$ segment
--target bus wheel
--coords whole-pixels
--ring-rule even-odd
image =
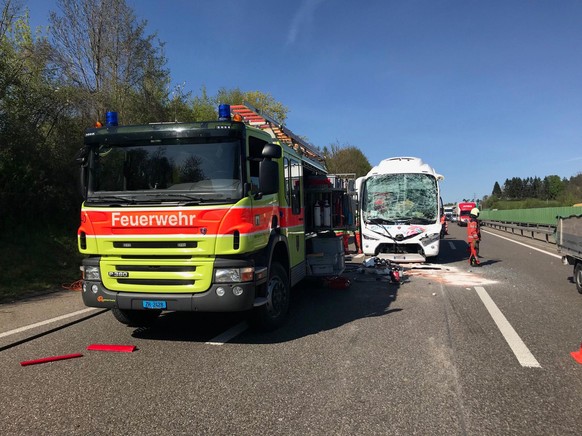
[[[117,320],[123,324],[134,327],[144,327],[149,326],[158,318],[161,313],[161,310],[153,310],[149,311],[143,310],[128,310],[116,308],[111,309],[113,315]]]
[[[277,262],[273,262],[270,269],[268,282],[266,288],[267,303],[254,309],[254,312],[251,320],[254,326],[259,329],[265,331],[271,331],[281,326],[286,320],[288,314],[290,303],[290,286],[288,276],[285,270],[281,264]]]
[[[574,269],[574,281],[576,285],[578,292],[582,294],[582,262],[578,261],[577,261],[575,266]]]

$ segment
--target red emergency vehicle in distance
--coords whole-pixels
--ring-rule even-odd
[[[459,202],[456,207],[456,211],[458,219],[457,220],[457,224],[460,226],[466,226],[470,218],[470,214],[471,210],[477,206],[475,202]]]

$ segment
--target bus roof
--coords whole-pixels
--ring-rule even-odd
[[[438,173],[421,159],[416,157],[393,157],[382,160],[378,165],[374,167],[368,172],[367,176],[386,174],[392,174],[407,173],[411,174],[416,173],[427,174],[431,175],[440,181],[444,180],[444,176]]]

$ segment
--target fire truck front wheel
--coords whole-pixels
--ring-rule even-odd
[[[147,311],[143,310],[131,310],[115,308],[111,309],[113,315],[117,320],[123,324],[134,327],[145,327],[150,325],[158,318],[162,311],[156,310]]]
[[[284,267],[279,262],[273,262],[270,269],[269,278],[265,289],[267,299],[267,303],[254,309],[252,320],[253,325],[257,328],[264,331],[271,331],[283,325],[287,318],[290,302],[290,286],[288,276]]]

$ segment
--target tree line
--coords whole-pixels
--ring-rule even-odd
[[[548,205],[557,206],[570,206],[578,203],[582,203],[582,173],[580,173],[569,178],[561,178],[556,175],[551,175],[541,178],[536,176],[524,178],[514,177],[510,179],[506,179],[502,187],[498,182],[495,182],[491,195],[484,198],[482,204],[484,208],[494,208],[504,201],[522,201],[526,200],[530,202],[532,207]]]

